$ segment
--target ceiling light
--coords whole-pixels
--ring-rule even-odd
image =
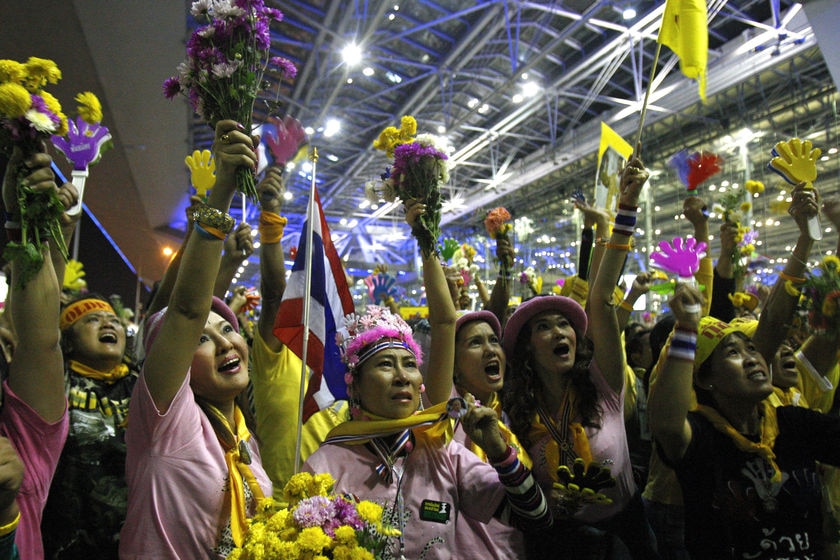
[[[339,161],[339,157],[333,154],[327,154],[326,157],[329,160],[333,162],[335,162]]]
[[[362,72],[364,76],[372,76],[374,73],[374,69],[371,67],[365,67]]]
[[[529,81],[522,85],[522,93],[527,97],[532,97],[538,94],[541,88],[537,82]]]
[[[632,7],[626,7],[622,12],[622,18],[625,20],[630,20],[636,17],[637,14],[636,10]]]
[[[366,199],[364,199],[359,203],[358,207],[361,209],[365,209],[366,208],[370,205],[370,201]]]
[[[481,114],[485,114],[489,109],[489,105],[487,104],[483,104],[478,110],[479,113]]]
[[[313,135],[315,131],[315,129],[310,126],[306,126],[308,127],[305,127],[304,132],[308,135]]]
[[[388,19],[389,21],[393,21],[395,19],[395,15],[392,13],[390,14],[388,14]]]
[[[348,85],[353,83],[353,78],[347,78],[346,82]]]
[[[342,217],[339,221],[340,225],[345,226],[347,223],[348,222],[346,218],[344,217]]]
[[[437,130],[438,134],[445,134],[446,132],[446,127],[443,125],[438,125]]]
[[[293,199],[293,195],[290,191],[286,191],[285,193],[284,191],[283,198],[288,201],[289,201]]]
[[[515,94],[514,96],[513,94],[512,101],[513,103],[517,104],[521,103],[524,98],[522,94]]]
[[[475,108],[479,103],[479,100],[476,98],[471,98],[468,103],[468,107],[471,109]]]
[[[832,155],[837,153],[839,148],[833,147],[829,149],[828,149],[827,153]]]
[[[399,11],[400,7],[398,4],[396,4],[393,6],[393,10],[395,11]]]
[[[394,72],[386,71],[386,76],[388,80],[395,84],[398,84],[402,82],[402,77],[397,74],[393,73]]]
[[[339,132],[341,128],[341,124],[339,120],[333,118],[328,120],[323,133],[325,137],[329,138],[333,136]]]
[[[173,250],[171,247],[167,246],[165,246],[162,250],[163,255],[169,257],[167,256],[171,256],[173,254]]]
[[[312,164],[310,161],[306,161],[302,163],[301,167],[301,171],[305,173],[310,173],[312,170]]]
[[[362,59],[362,52],[360,47],[354,43],[350,43],[344,47],[341,52],[343,61],[350,67],[354,66],[360,63]]]

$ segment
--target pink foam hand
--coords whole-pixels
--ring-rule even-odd
[[[692,278],[699,268],[699,263],[705,254],[707,246],[706,242],[698,242],[693,238],[689,238],[684,241],[679,237],[675,237],[671,243],[665,241],[659,242],[659,251],[654,251],[651,256],[652,265],[675,274],[683,278]]]
[[[266,135],[265,142],[272,154],[277,165],[284,165],[290,161],[292,157],[296,154],[306,138],[306,134],[302,125],[298,120],[293,117],[287,115],[282,119],[271,117],[268,121],[274,125],[274,130],[269,130]]]
[[[52,136],[52,144],[65,155],[69,162],[73,164],[74,170],[85,171],[89,166],[98,162],[102,154],[107,148],[111,139],[109,129],[101,124],[89,124],[80,117],[68,120],[68,131],[66,136]]]

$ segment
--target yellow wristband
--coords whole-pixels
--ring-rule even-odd
[[[16,529],[19,523],[20,519],[20,512],[19,510],[14,519],[6,525],[0,526],[0,537],[6,536]]]
[[[787,294],[793,297],[799,298],[801,295],[801,290],[795,286],[791,280],[786,280],[784,284],[784,288]]]
[[[282,239],[288,219],[273,212],[266,211],[262,211],[260,215],[258,227],[261,242],[267,244],[278,243]]]
[[[633,305],[626,301],[627,300],[622,300],[619,305],[619,307],[629,312],[631,312],[634,310]]]
[[[628,251],[631,249],[631,245],[629,243],[625,244],[619,244],[610,242],[606,242],[605,247],[608,249],[621,250]]]

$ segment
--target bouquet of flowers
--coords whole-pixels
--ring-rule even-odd
[[[336,495],[332,490],[335,480],[328,474],[299,473],[294,475],[284,487],[284,497],[288,503],[282,505],[269,498],[262,501],[257,514],[249,523],[249,528],[243,547],[234,550],[227,556],[227,560],[314,559],[371,559],[381,560],[393,558],[389,548],[391,538],[398,536],[400,532],[383,522],[383,507],[373,502],[361,500],[349,495]]]
[[[496,240],[503,239],[508,239],[509,232],[513,229],[513,225],[509,223],[512,217],[509,211],[502,207],[497,207],[487,213],[484,222],[485,228],[489,236]],[[508,259],[503,259],[499,261],[500,269],[500,275],[507,278],[511,273],[513,263]]]
[[[61,136],[68,133],[68,122],[59,102],[55,97],[44,89],[47,84],[56,84],[61,78],[61,71],[52,60],[30,57],[25,63],[9,60],[0,60],[0,149],[9,154],[16,145],[26,155],[43,151],[45,141],[54,135]],[[50,237],[66,261],[68,257],[59,221],[65,209],[56,192],[36,193],[25,183],[24,176],[25,170],[21,169],[17,178],[17,200],[20,212],[21,240],[8,242],[3,256],[7,261],[17,260],[22,264],[19,285],[23,286],[34,276],[43,264],[42,248],[44,240]]]
[[[541,294],[543,280],[541,276],[538,276],[534,268],[529,266],[520,274],[520,283],[526,286],[530,290],[532,297]]]
[[[172,99],[180,93],[186,97],[197,114],[214,128],[219,120],[232,119],[244,126],[247,132],[252,129],[253,109],[256,98],[265,86],[263,77],[269,67],[278,69],[282,77],[293,78],[296,74],[296,69],[292,62],[282,57],[272,57],[270,52],[271,40],[269,29],[271,21],[281,21],[284,17],[279,10],[265,6],[264,0],[198,0],[192,4],[190,14],[201,24],[192,34],[187,44],[187,58],[177,67],[178,75],[168,78],[163,85],[165,98]],[[237,185],[240,191],[256,202],[257,196],[253,170],[242,168],[237,171]]]
[[[442,200],[440,187],[449,180],[449,166],[447,150],[441,138],[428,134],[416,135],[417,125],[415,118],[408,115],[401,118],[401,128],[386,127],[372,146],[377,149],[384,151],[388,157],[394,157],[393,165],[387,168],[380,181],[369,182],[366,186],[366,195],[371,202],[378,203],[380,199],[390,202],[397,200],[407,201],[411,199],[421,202],[426,206],[426,211],[419,217],[419,224],[413,232],[424,255],[437,254],[437,241],[440,235],[440,223]]]
[[[818,333],[840,333],[840,258],[833,255],[825,256],[816,269],[806,273],[806,281],[801,292],[805,297],[803,303],[808,315],[808,323],[813,330]]]
[[[744,214],[752,209],[752,203],[744,200],[743,192],[738,189],[732,189],[721,197],[718,202],[714,204],[713,209],[724,221],[734,224],[738,229],[736,236],[736,244],[733,248],[731,258],[736,277],[742,276],[746,270],[747,260],[755,251],[755,242],[758,237],[758,232],[742,225]],[[759,194],[764,191],[764,185],[758,181],[748,181],[745,187],[750,194]]]

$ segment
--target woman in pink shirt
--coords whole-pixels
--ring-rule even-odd
[[[214,144],[217,180],[206,202],[194,211],[194,227],[185,244],[181,264],[168,307],[149,318],[146,325],[146,361],[130,401],[126,469],[129,491],[127,519],[121,534],[120,557],[126,559],[225,558],[233,547],[241,545],[257,500],[271,494],[271,484],[261,465],[258,448],[245,421],[246,408],[237,403],[248,383],[248,349],[231,309],[212,294],[225,236],[233,229],[233,220],[227,213],[235,191],[237,167],[255,168],[257,159],[252,138],[234,121],[224,120],[217,124]]]

